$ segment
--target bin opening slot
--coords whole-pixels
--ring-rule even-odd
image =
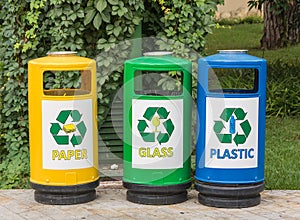
[[[225,93],[229,94],[236,93],[258,93],[258,69],[252,68],[210,68],[208,72],[208,91],[216,93]]]
[[[177,96],[182,95],[183,85],[182,87],[183,81],[183,75],[182,71],[143,71],[137,70],[139,71],[135,71],[134,78],[134,89],[135,93],[140,95],[163,96]]]
[[[91,71],[89,70],[76,70],[66,71],[48,70],[43,73],[43,85],[44,95],[51,96],[72,96],[85,95],[91,93]]]

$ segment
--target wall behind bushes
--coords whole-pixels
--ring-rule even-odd
[[[252,8],[254,9],[249,10],[248,4],[248,0],[225,0],[223,5],[219,5],[218,7],[218,11],[216,13],[215,17],[217,20],[224,19],[234,19],[238,18],[242,19],[246,17],[253,16],[258,16],[262,17],[263,15],[262,11],[260,11],[257,9]]]

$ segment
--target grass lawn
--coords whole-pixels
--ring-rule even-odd
[[[241,25],[226,26],[223,28],[213,29],[213,34],[207,35],[207,42],[205,51],[207,55],[211,55],[217,53],[217,50],[232,49],[247,49],[249,54],[260,57],[264,58],[268,61],[282,59],[300,59],[300,44],[290,47],[282,49],[276,50],[265,50],[259,49],[260,45],[260,40],[262,36],[263,32],[263,24],[239,24]]]
[[[217,53],[217,50],[230,49],[242,49],[255,50],[259,48],[259,36],[262,36],[263,28],[262,24],[240,24],[242,25],[225,26],[225,28],[221,28],[213,29],[213,34],[207,35],[206,53],[209,55]]]
[[[265,165],[265,173],[266,189],[300,189],[300,117],[294,118],[283,118],[267,117],[266,134]],[[291,47],[278,50],[266,51],[259,49],[260,41],[263,31],[263,24],[241,24],[239,25],[234,25],[230,27],[214,29],[212,35],[207,36],[206,54],[209,55],[217,53],[217,50],[228,49],[247,49],[249,54],[265,58],[268,62],[280,59],[300,59],[300,43],[296,46]]]
[[[266,133],[265,165],[265,173],[266,189],[300,189],[300,128],[300,118],[286,118],[282,119],[272,117],[274,118],[267,118]]]

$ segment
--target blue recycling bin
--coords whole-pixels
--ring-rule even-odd
[[[198,137],[196,149],[196,160],[195,187],[198,192],[199,190],[198,199],[201,204],[217,207],[232,208],[237,208],[254,206],[260,203],[260,194],[264,189],[264,162],[265,140],[265,120],[266,98],[266,73],[267,69],[266,60],[249,55],[246,50],[222,50],[217,54],[199,59],[198,64],[198,100],[197,104],[198,110]]]

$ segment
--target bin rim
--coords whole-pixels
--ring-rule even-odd
[[[142,54],[145,56],[163,56],[172,55],[173,53],[174,52],[166,51],[152,51],[150,52],[146,52]]]
[[[51,51],[53,52],[48,52],[47,55],[50,56],[58,56],[71,55],[75,55],[78,53],[75,51]]]
[[[234,53],[246,53],[249,51],[246,49],[235,49],[233,50],[218,50],[218,53],[222,54],[227,53],[231,53],[229,54]]]

